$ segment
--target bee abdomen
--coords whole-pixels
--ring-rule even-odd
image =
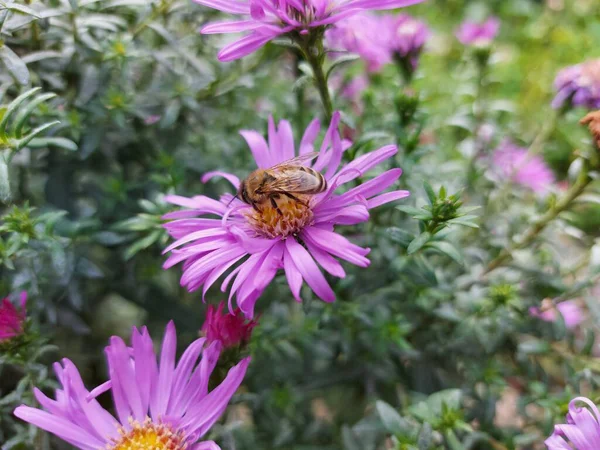
[[[327,188],[327,181],[323,175],[321,173],[314,170],[310,169],[307,168],[306,172],[308,172],[312,175],[318,180],[318,184],[311,190],[311,193],[320,193],[326,190]]]

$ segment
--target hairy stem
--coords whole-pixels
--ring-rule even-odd
[[[327,78],[323,69],[325,58],[325,54],[323,46],[323,37],[321,32],[317,36],[311,39],[304,40],[300,38],[296,40],[300,46],[303,54],[312,69],[314,81],[320,96],[325,115],[325,120],[328,124],[331,120],[333,112],[333,104],[331,99],[327,82]]]

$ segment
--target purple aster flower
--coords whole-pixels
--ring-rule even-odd
[[[7,341],[22,334],[25,330],[27,293],[23,291],[20,295],[20,311],[15,308],[8,298],[3,299],[0,305],[0,343]]]
[[[588,109],[596,109],[600,108],[600,59],[596,59],[572,66],[566,68],[560,71],[555,80],[554,85],[557,93],[552,103],[553,108],[560,108],[567,104],[574,107],[584,107]]]
[[[204,34],[231,33],[246,33],[244,37],[225,47],[219,52],[218,57],[220,61],[229,61],[238,59],[251,53],[278,36],[294,32],[303,35],[317,27],[325,27],[365,10],[385,10],[403,7],[419,3],[424,0],[194,0],[199,4],[231,14],[241,16],[241,20],[218,22],[206,25],[200,31]]]
[[[257,211],[230,194],[225,194],[218,201],[201,195],[190,198],[173,195],[165,197],[167,201],[187,209],[166,214],[165,219],[175,219],[164,226],[176,241],[165,249],[170,255],[163,267],[167,268],[184,261],[181,283],[191,291],[203,288],[203,295],[223,275],[229,271],[220,288],[224,292],[230,287],[229,302],[236,296],[238,306],[247,317],[253,316],[255,302],[280,269],[284,270],[291,292],[296,300],[300,302],[300,291],[303,281],[324,301],[333,302],[336,296],[318,266],[335,277],[345,277],[345,272],[337,257],[360,267],[369,266],[368,249],[355,245],[334,230],[336,225],[354,225],[368,220],[370,209],[410,195],[407,191],[400,190],[382,193],[397,181],[402,172],[399,168],[390,169],[370,180],[337,194],[337,190],[362,177],[369,171],[396,154],[396,146],[390,145],[363,155],[346,165],[340,167],[343,152],[350,144],[340,138],[338,128],[340,113],[336,112],[324,137],[317,159],[308,164],[315,171],[322,171],[327,183],[326,191],[316,195],[302,197],[300,202],[281,196],[277,201],[278,211],[267,202]],[[313,153],[320,126],[317,118],[310,123],[296,149],[290,123],[282,120],[277,128],[271,117],[269,121],[268,143],[257,131],[241,131],[259,168],[266,169],[296,156]],[[203,182],[215,176],[224,176],[237,190],[241,182],[236,176],[221,172],[211,172],[204,175]]]
[[[527,149],[518,146],[508,140],[504,140],[494,152],[492,159],[497,173],[504,178],[509,178],[516,183],[529,188],[535,192],[541,194],[546,193],[548,189],[555,181],[554,175],[541,156],[537,155],[529,155]]]
[[[387,19],[391,28],[391,39],[389,43],[392,52],[401,58],[406,58],[410,63],[414,71],[418,64],[418,60],[425,43],[431,33],[425,23],[410,16],[405,14],[401,14],[395,17],[389,17]]]
[[[544,442],[549,450],[573,450],[574,447],[578,450],[596,450],[600,448],[600,413],[594,403],[586,397],[576,397],[569,404],[569,411],[566,417],[566,424],[561,424],[555,425],[553,434]],[[581,402],[585,404],[588,408],[576,405]]]
[[[479,47],[485,47],[489,46],[498,34],[500,26],[500,20],[495,17],[490,17],[485,21],[480,23],[471,21],[466,21],[461,24],[456,33],[457,38],[463,45]]]
[[[199,440],[219,418],[225,410],[230,399],[242,382],[250,359],[246,358],[231,369],[223,382],[208,393],[209,377],[217,362],[221,348],[219,341],[205,347],[205,338],[198,339],[189,346],[175,366],[176,334],[172,321],[166,327],[159,363],[154,351],[152,341],[145,327],[140,331],[133,329],[132,347],[128,347],[121,338],[113,336],[106,351],[110,380],[88,392],[75,365],[68,358],[53,366],[62,388],[56,390],[55,399],[51,399],[36,388],[35,396],[42,409],[21,405],[13,412],[19,418],[51,433],[79,449],[86,450],[110,449],[115,450],[150,448],[158,450],[220,450],[214,442]],[[111,389],[117,419],[102,407],[95,397]]]
[[[341,21],[326,32],[326,41],[327,47],[333,50],[344,50],[349,52],[358,54],[367,64],[368,71],[373,72],[379,71],[383,66],[391,61],[391,52],[389,48],[389,44],[391,40],[391,29],[387,26],[385,17],[366,12],[349,17]]]
[[[574,300],[563,301],[555,305],[550,299],[545,299],[542,303],[541,308],[535,307],[531,307],[529,310],[530,315],[538,318],[547,322],[556,322],[559,313],[565,322],[565,326],[569,329],[573,329],[585,320],[585,317],[578,303]]]

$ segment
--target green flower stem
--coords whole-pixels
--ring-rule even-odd
[[[551,222],[562,212],[566,210],[578,196],[582,194],[586,187],[591,183],[592,179],[589,175],[587,163],[582,169],[576,181],[566,194],[530,227],[520,242],[513,245],[509,248],[504,250],[494,259],[490,262],[485,271],[484,275],[512,260],[512,254],[514,250],[522,249],[528,247],[545,228]]]
[[[323,69],[325,58],[325,54],[323,46],[323,36],[320,32],[316,37],[308,40],[296,39],[307,61],[312,69],[315,85],[318,90],[324,110],[327,125],[331,120],[333,112],[333,104],[331,99],[327,82],[327,78]]]

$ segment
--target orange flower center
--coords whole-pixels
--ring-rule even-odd
[[[185,450],[188,446],[184,435],[180,432],[173,431],[169,425],[161,423],[153,423],[149,417],[142,423],[130,419],[131,430],[128,431],[121,427],[119,429],[120,438],[115,440],[113,444],[106,447],[111,450]]]
[[[313,219],[313,213],[310,206],[310,196],[297,196],[300,201],[298,201],[282,196],[276,200],[278,209],[274,208],[269,202],[259,206],[260,212],[253,209],[246,214],[248,222],[258,235],[268,238],[285,238],[290,235],[298,233],[305,227],[311,224]]]

